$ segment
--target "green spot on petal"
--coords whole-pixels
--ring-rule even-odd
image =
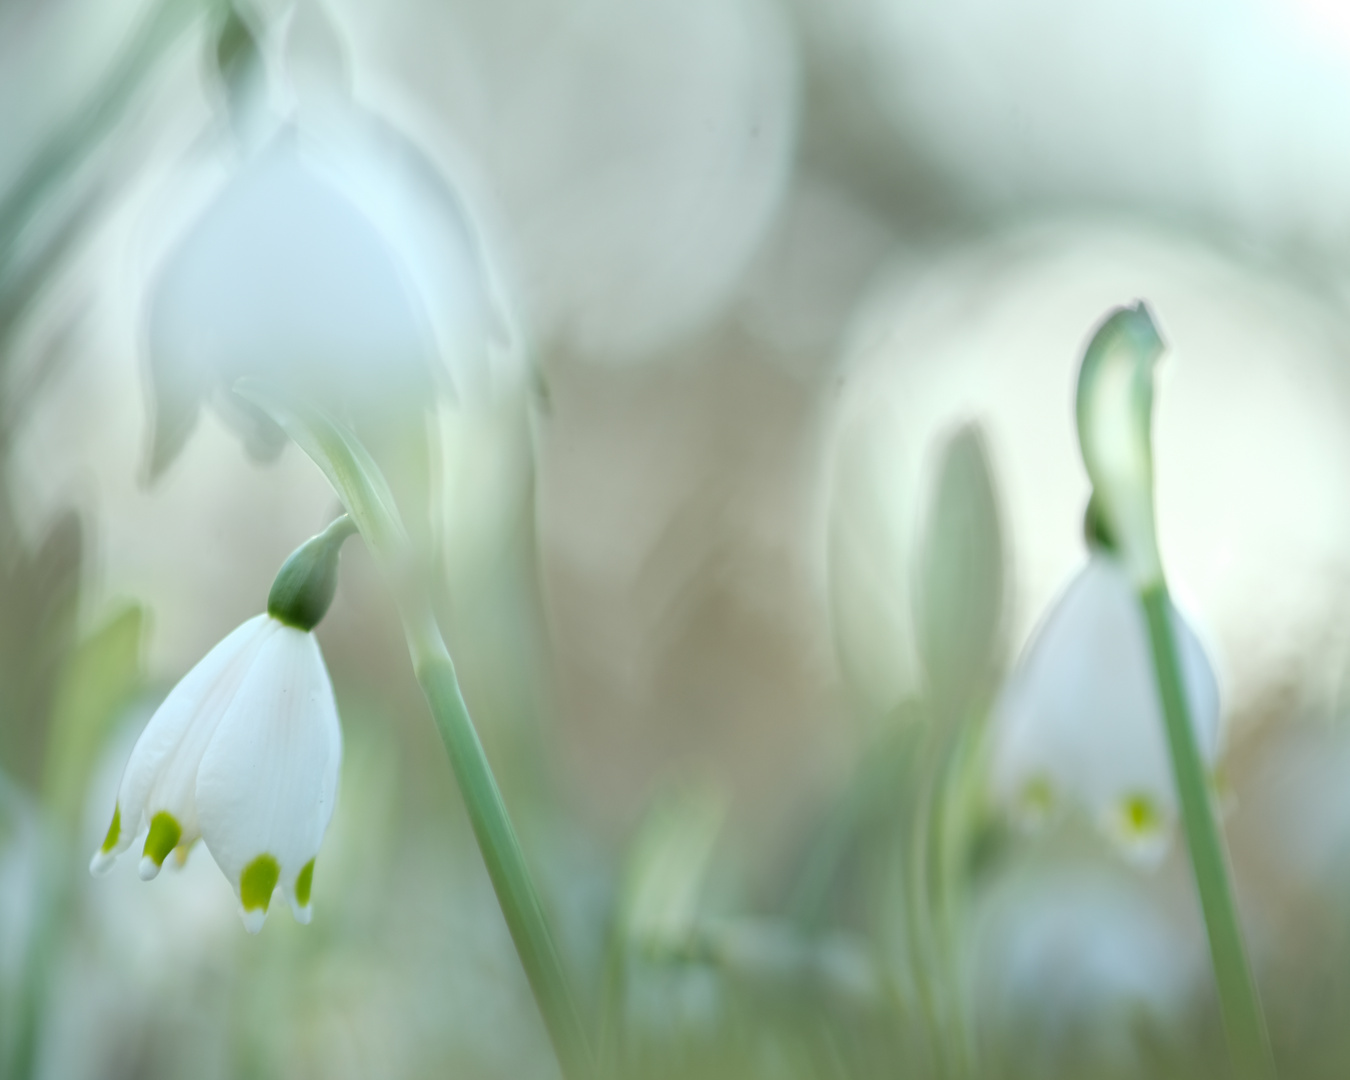
[[[279,878],[279,865],[273,856],[265,854],[257,857],[245,868],[241,876],[240,889],[241,900],[245,910],[260,909],[265,912],[269,905],[271,896]]]
[[[120,836],[120,805],[116,805],[111,823],[101,848],[102,853],[109,853],[114,849]]]
[[[1044,775],[1036,775],[1028,780],[1021,790],[1019,800],[1021,813],[1032,823],[1043,823],[1055,809],[1056,799],[1054,786],[1050,778]]]
[[[182,832],[181,827],[174,817],[166,811],[161,811],[153,816],[143,851],[144,855],[150,857],[156,865],[162,866],[165,858],[179,843]]]
[[[1153,801],[1148,796],[1141,794],[1127,796],[1121,803],[1120,814],[1127,836],[1134,838],[1149,836],[1159,831],[1162,826],[1162,816]]]
[[[309,904],[312,886],[312,881],[314,866],[314,859],[311,859],[300,871],[295,884],[295,898],[300,907],[304,907]]]

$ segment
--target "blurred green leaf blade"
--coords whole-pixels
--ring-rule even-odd
[[[144,686],[143,644],[148,617],[141,605],[127,605],[79,643],[68,658],[56,685],[51,714],[51,732],[43,785],[44,800],[53,812],[68,825],[73,825],[98,754],[114,724]]]
[[[989,455],[981,429],[973,423],[960,427],[943,446],[917,558],[914,615],[918,650],[935,704],[942,713],[959,721],[992,687],[999,666],[1005,585],[1003,535]]]

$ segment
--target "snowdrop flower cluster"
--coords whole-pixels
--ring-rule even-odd
[[[124,772],[107,837],[90,864],[94,875],[106,873],[139,836],[144,835],[139,875],[147,881],[156,877],[170,854],[182,862],[193,844],[201,839],[237,893],[245,926],[253,934],[261,930],[275,889],[280,888],[298,921],[309,923],[315,858],[334,809],[343,742],[330,679],[312,630],[326,612],[335,590],[338,550],[353,528],[345,517],[297,550],[282,568],[270,593],[267,613],[249,619],[211,650],[166,697],[137,741]]]

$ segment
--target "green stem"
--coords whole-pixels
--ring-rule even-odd
[[[950,1014],[950,1054],[959,1077],[969,1078],[977,1075],[959,928],[962,875],[967,858],[971,830],[968,818],[972,741],[979,736],[972,730],[976,720],[972,718],[962,722],[952,744],[936,769],[936,786],[932,796],[932,823],[929,842],[932,850],[931,878],[934,891],[934,936]]]
[[[415,671],[444,743],[502,911],[554,1047],[566,1080],[586,1080],[595,1075],[591,1052],[531,875],[481,742],[465,705],[452,661],[439,630],[429,612],[415,618],[404,612],[404,622]]]
[[[393,494],[373,458],[350,429],[310,403],[284,395],[262,381],[245,379],[236,384],[235,391],[267,412],[317,464],[330,481],[386,578],[400,612],[415,672],[449,756],[483,858],[512,938],[549,1034],[566,1080],[590,1080],[594,1075],[593,1059],[576,1004],[571,994],[530,873],[488,761],[461,694],[454,666],[426,596],[425,578],[398,513]]]
[[[1246,953],[1232,889],[1226,855],[1190,718],[1169,611],[1171,607],[1166,585],[1161,581],[1142,590],[1140,595],[1147,621],[1186,839],[1203,910],[1226,1035],[1237,1076],[1247,1080],[1271,1080],[1276,1074],[1265,1022]]]
[[[606,945],[600,1003],[600,1020],[598,1040],[599,1052],[599,1067],[597,1075],[605,1080],[615,1080],[622,1075],[626,1066],[625,1021],[624,1012],[627,998],[628,968],[628,955],[624,931],[616,918],[615,926],[611,931]]]

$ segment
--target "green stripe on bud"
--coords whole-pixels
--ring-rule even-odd
[[[269,594],[267,613],[284,624],[303,631],[310,631],[322,620],[330,606],[336,591],[339,553],[342,544],[357,528],[345,513],[321,533],[307,541],[292,553],[280,569]]]
[[[242,872],[240,886],[241,901],[245,911],[256,910],[266,911],[279,877],[279,866],[276,859],[272,855],[264,854],[254,859]]]

